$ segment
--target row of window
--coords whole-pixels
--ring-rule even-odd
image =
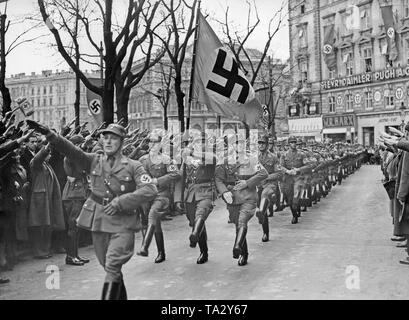
[[[40,107],[65,105],[66,103],[66,97],[65,96],[61,97],[58,97],[58,103],[57,105],[56,102],[57,100],[54,100],[53,97],[46,98],[40,99],[41,98],[37,99],[32,98],[30,101],[32,106],[35,107]],[[87,104],[87,100],[85,95],[80,97],[80,104]]]
[[[46,95],[55,93],[59,94],[68,92],[67,91],[67,85],[63,84],[56,84],[58,85],[41,86],[28,88],[26,87],[19,87],[11,88],[10,91],[12,96],[15,97],[23,96],[24,97],[30,94],[31,96],[35,96]],[[85,85],[81,85],[81,93],[85,93],[86,89]]]
[[[344,99],[341,103],[337,102],[337,96],[332,96],[328,97],[329,112],[332,113],[336,112],[336,106],[337,104],[341,105],[344,104],[346,112],[354,112],[354,105],[355,103],[353,94],[347,94]],[[373,110],[373,93],[369,91],[364,93],[363,103],[365,110]],[[391,91],[389,94],[384,95],[384,104],[385,108],[390,109],[395,108],[395,104],[396,102],[395,97]]]

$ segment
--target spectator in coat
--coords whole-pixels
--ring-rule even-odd
[[[48,144],[40,150],[33,158],[30,165],[32,178],[32,183],[29,213],[28,217],[29,219],[28,225],[31,229],[32,238],[35,258],[44,259],[51,257],[51,236],[53,230],[65,230],[65,225],[62,204],[60,186],[56,175],[52,168],[48,162],[51,156]]]
[[[7,157],[2,161],[1,166],[0,182],[2,186],[3,194],[3,215],[5,219],[3,220],[4,234],[4,239],[6,258],[6,268],[11,271],[17,262],[17,251],[16,249],[17,241],[28,241],[27,226],[27,201],[28,183],[25,169],[21,166],[19,160],[20,158],[18,150],[16,150],[9,153]]]

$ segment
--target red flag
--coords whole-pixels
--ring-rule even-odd
[[[101,96],[93,92],[87,88],[87,103],[89,111],[93,117],[95,122],[97,126],[101,125],[103,121],[103,105]],[[90,82],[95,85],[101,85],[101,80],[99,79],[89,79]]]
[[[324,60],[326,63],[329,70],[333,70],[336,66],[337,65],[336,56],[334,45],[335,41],[335,37],[334,24],[330,24],[332,25],[325,26],[324,29],[324,44],[323,48]]]
[[[389,2],[385,1],[381,7],[382,18],[383,18],[386,35],[387,40],[389,45],[388,44],[388,49],[389,59],[393,61],[397,59],[398,55],[397,42],[397,38],[396,40],[397,35],[395,27],[394,19],[393,15],[392,6]]]
[[[199,22],[196,57],[194,80],[194,92],[197,99],[218,114],[231,119],[238,119],[245,123],[250,127],[255,127],[262,124],[263,109],[260,103],[255,96],[255,91],[247,79],[230,50],[225,48],[201,13],[199,12],[198,16]]]

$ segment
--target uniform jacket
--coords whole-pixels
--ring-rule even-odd
[[[87,179],[85,173],[75,169],[74,165],[66,156],[64,159],[64,169],[67,176],[67,181],[64,187],[62,194],[62,200],[85,200],[87,197],[88,186]]]
[[[214,179],[216,164],[216,159],[212,152],[203,152],[200,157],[193,155],[187,157],[180,168],[180,175],[183,177],[177,181],[175,185],[174,200],[176,202],[186,202],[190,203],[194,201],[200,201],[205,199],[209,199],[213,200],[215,196]]]
[[[274,182],[275,183],[284,175],[282,171],[281,172],[281,167],[279,163],[279,159],[276,155],[269,151],[265,151],[267,152],[259,152],[259,160],[262,166],[266,169],[268,173],[268,177],[266,179],[261,182],[261,186],[264,187]]]
[[[268,172],[259,162],[256,158],[251,158],[248,156],[235,164],[228,164],[233,162],[219,164],[216,168],[215,177],[215,181],[217,189],[220,194],[224,194],[226,192],[231,191],[233,195],[233,205],[240,204],[250,201],[257,201],[257,193],[256,186],[260,185],[261,182],[268,177]],[[238,191],[233,190],[236,183],[241,180],[245,180],[247,184],[247,187]]]
[[[140,226],[136,213],[136,209],[141,205],[154,199],[157,194],[157,189],[141,163],[138,161],[132,160],[120,154],[116,156],[112,169],[108,163],[106,155],[99,153],[87,153],[80,149],[64,138],[53,133],[50,133],[47,138],[59,151],[63,153],[80,168],[90,175],[91,191],[94,195],[102,198],[106,197],[119,212],[111,216],[104,213],[104,206],[96,202],[90,196],[85,202],[81,212],[77,220],[79,227],[97,231],[112,233],[131,232],[138,231]],[[108,182],[109,188],[104,182]]]
[[[58,180],[51,166],[45,162],[45,158],[48,156],[48,151],[43,147],[34,157],[31,162],[32,183],[29,210],[29,219],[28,224],[30,227],[37,226],[50,226],[56,229],[64,229],[65,225],[62,204],[61,193]]]
[[[171,196],[172,186],[174,186],[174,182],[181,177],[181,173],[174,160],[167,156],[163,154],[154,155],[146,154],[140,158],[140,161],[149,175],[154,178],[157,178],[157,183],[158,195],[164,196],[169,198]]]
[[[308,173],[312,170],[311,169],[310,165],[305,163],[305,159],[306,157],[304,153],[299,150],[293,151],[291,149],[284,153],[280,159],[280,165],[285,168],[289,170],[296,168],[300,169],[300,174],[297,176],[291,176],[286,174],[284,177],[284,181],[285,183],[289,183],[296,179],[305,179],[300,175],[304,173]]]

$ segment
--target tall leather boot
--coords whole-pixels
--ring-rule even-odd
[[[245,239],[247,231],[247,228],[241,227],[239,227],[237,231],[237,233],[235,243],[233,249],[233,258],[237,260],[242,253],[242,249],[243,243]]]
[[[121,284],[120,293],[119,300],[128,300],[127,297],[127,293],[124,283],[123,279],[121,280]]]
[[[269,225],[267,217],[266,218],[263,223],[262,226],[263,231],[262,242],[268,242],[269,240]]]
[[[164,242],[163,232],[155,232],[155,239],[157,247],[158,253],[158,255],[155,260],[155,263],[160,263],[164,261],[166,257],[165,253]]]
[[[242,247],[242,254],[239,256],[238,263],[239,266],[243,266],[247,264],[248,256],[248,251],[247,242],[245,238],[244,239]]]
[[[122,283],[118,282],[105,282],[103,288],[101,300],[119,300],[120,298]]]
[[[260,203],[259,207],[256,208],[256,217],[258,218],[259,224],[263,224],[265,219],[267,218],[266,211],[268,207],[269,203],[268,199],[264,198],[263,197],[260,201]]]
[[[291,209],[292,215],[293,217],[291,223],[294,224],[298,223],[298,217],[297,208],[295,208],[292,204]]]
[[[198,218],[195,222],[192,232],[189,238],[190,242],[190,247],[195,248],[197,243],[198,243],[200,235],[203,230],[205,220],[201,218]]]
[[[270,204],[268,207],[269,212],[268,217],[273,217],[274,215],[274,204]]]
[[[198,240],[200,250],[200,254],[197,260],[197,264],[202,264],[208,261],[208,253],[207,238],[207,234],[205,226],[204,226],[199,238],[199,242]]]
[[[147,229],[141,248],[141,250],[137,252],[137,255],[144,256],[148,256],[148,250],[152,239],[155,231],[155,226],[151,224],[149,224]]]

